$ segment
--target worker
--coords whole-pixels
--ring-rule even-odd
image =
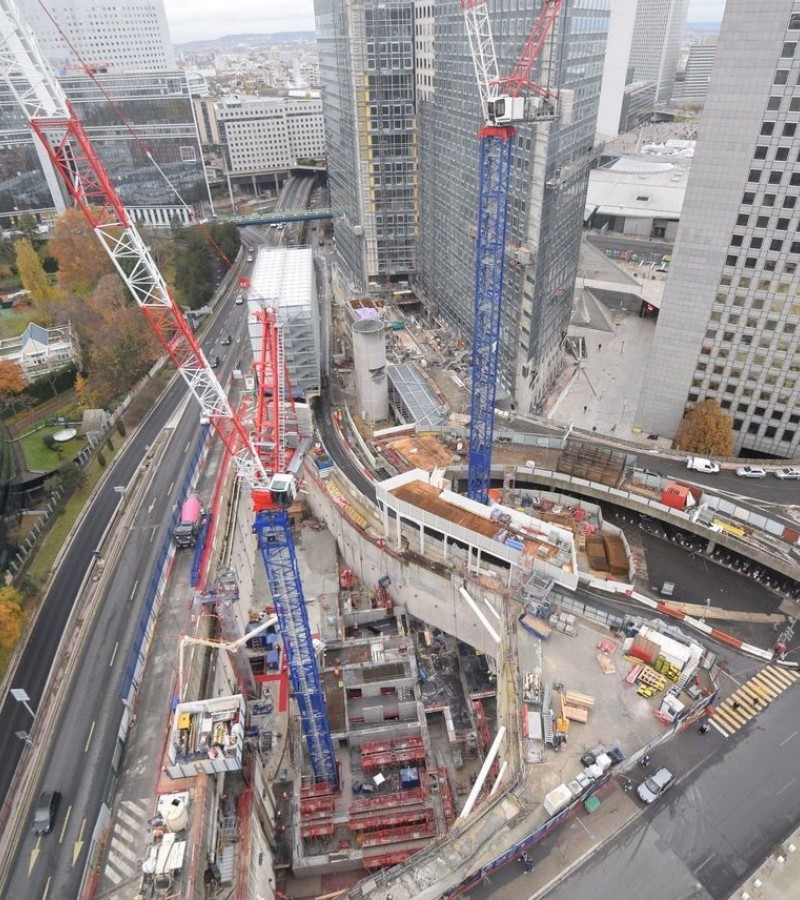
[[[699,733],[701,734],[705,734],[709,730],[709,726],[708,722],[704,722],[700,725],[699,729]]]
[[[646,754],[641,758],[640,763],[644,769],[645,768],[650,764],[651,759],[650,755]]]

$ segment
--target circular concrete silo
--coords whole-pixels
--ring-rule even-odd
[[[386,347],[384,325],[382,321],[375,319],[367,319],[354,322],[352,328],[353,349],[356,384],[360,413],[366,422],[373,423],[387,419],[389,414],[388,391],[388,379],[386,371]]]

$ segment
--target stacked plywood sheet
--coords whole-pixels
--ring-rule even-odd
[[[575,691],[567,691],[564,695],[564,714],[568,720],[584,723],[588,721],[589,710],[594,707],[594,697]]]

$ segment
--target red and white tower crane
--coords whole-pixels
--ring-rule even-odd
[[[284,412],[284,373],[278,324],[265,311],[263,325],[276,349],[269,359],[262,353],[262,379],[271,381],[272,416],[262,403],[255,439],[236,414],[128,213],[84,129],[13,0],[0,0],[0,76],[6,81],[76,206],[82,211],[166,351],[199,404],[202,416],[209,421],[237,463],[239,473],[249,481],[256,519],[253,527],[263,558],[315,780],[338,785],[338,773],[310,627],[292,539],[288,510],[296,495],[303,452],[309,442],[298,442],[291,460],[287,460]]]
[[[479,204],[477,237],[475,302],[473,332],[472,385],[468,477],[468,497],[483,503],[488,501],[500,340],[500,330],[504,283],[508,198],[511,175],[511,153],[516,123],[553,121],[558,118],[555,93],[529,81],[530,73],[564,0],[545,0],[519,60],[510,76],[500,77],[486,0],[461,0],[480,98],[483,122],[478,133],[480,149]]]

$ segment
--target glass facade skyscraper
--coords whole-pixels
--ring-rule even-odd
[[[96,6],[83,0],[58,0],[49,10],[72,44],[70,49],[54,23],[30,2],[23,6],[44,53],[59,73],[61,85],[86,128],[96,150],[134,220],[165,225],[176,219],[188,223],[190,214],[181,201],[198,214],[211,204],[190,94],[184,73],[174,70],[175,63],[161,0],[126,0],[112,7]],[[19,213],[27,211],[46,219],[65,207],[55,178],[51,173],[49,185],[30,130],[6,86],[0,84],[0,223],[11,224]],[[78,56],[92,69],[92,77],[82,72]],[[147,150],[166,176],[165,180],[148,157]]]
[[[315,9],[328,157],[328,173],[331,202],[336,213],[335,226],[337,257],[340,273],[352,291],[361,292],[409,279],[416,267],[417,189],[417,134],[414,73],[414,5],[412,0],[315,0]]]
[[[520,411],[538,410],[564,365],[563,346],[570,318],[581,236],[589,165],[596,124],[609,15],[609,0],[567,0],[531,74],[532,81],[561,90],[562,121],[547,124],[519,126],[514,148],[501,335],[498,399],[504,394]],[[420,131],[420,231],[417,280],[419,294],[459,333],[471,337],[474,306],[480,104],[460,6],[417,0],[417,59],[426,61],[417,70],[418,108]],[[489,6],[500,72],[511,73],[541,8],[541,0],[499,0]]]

